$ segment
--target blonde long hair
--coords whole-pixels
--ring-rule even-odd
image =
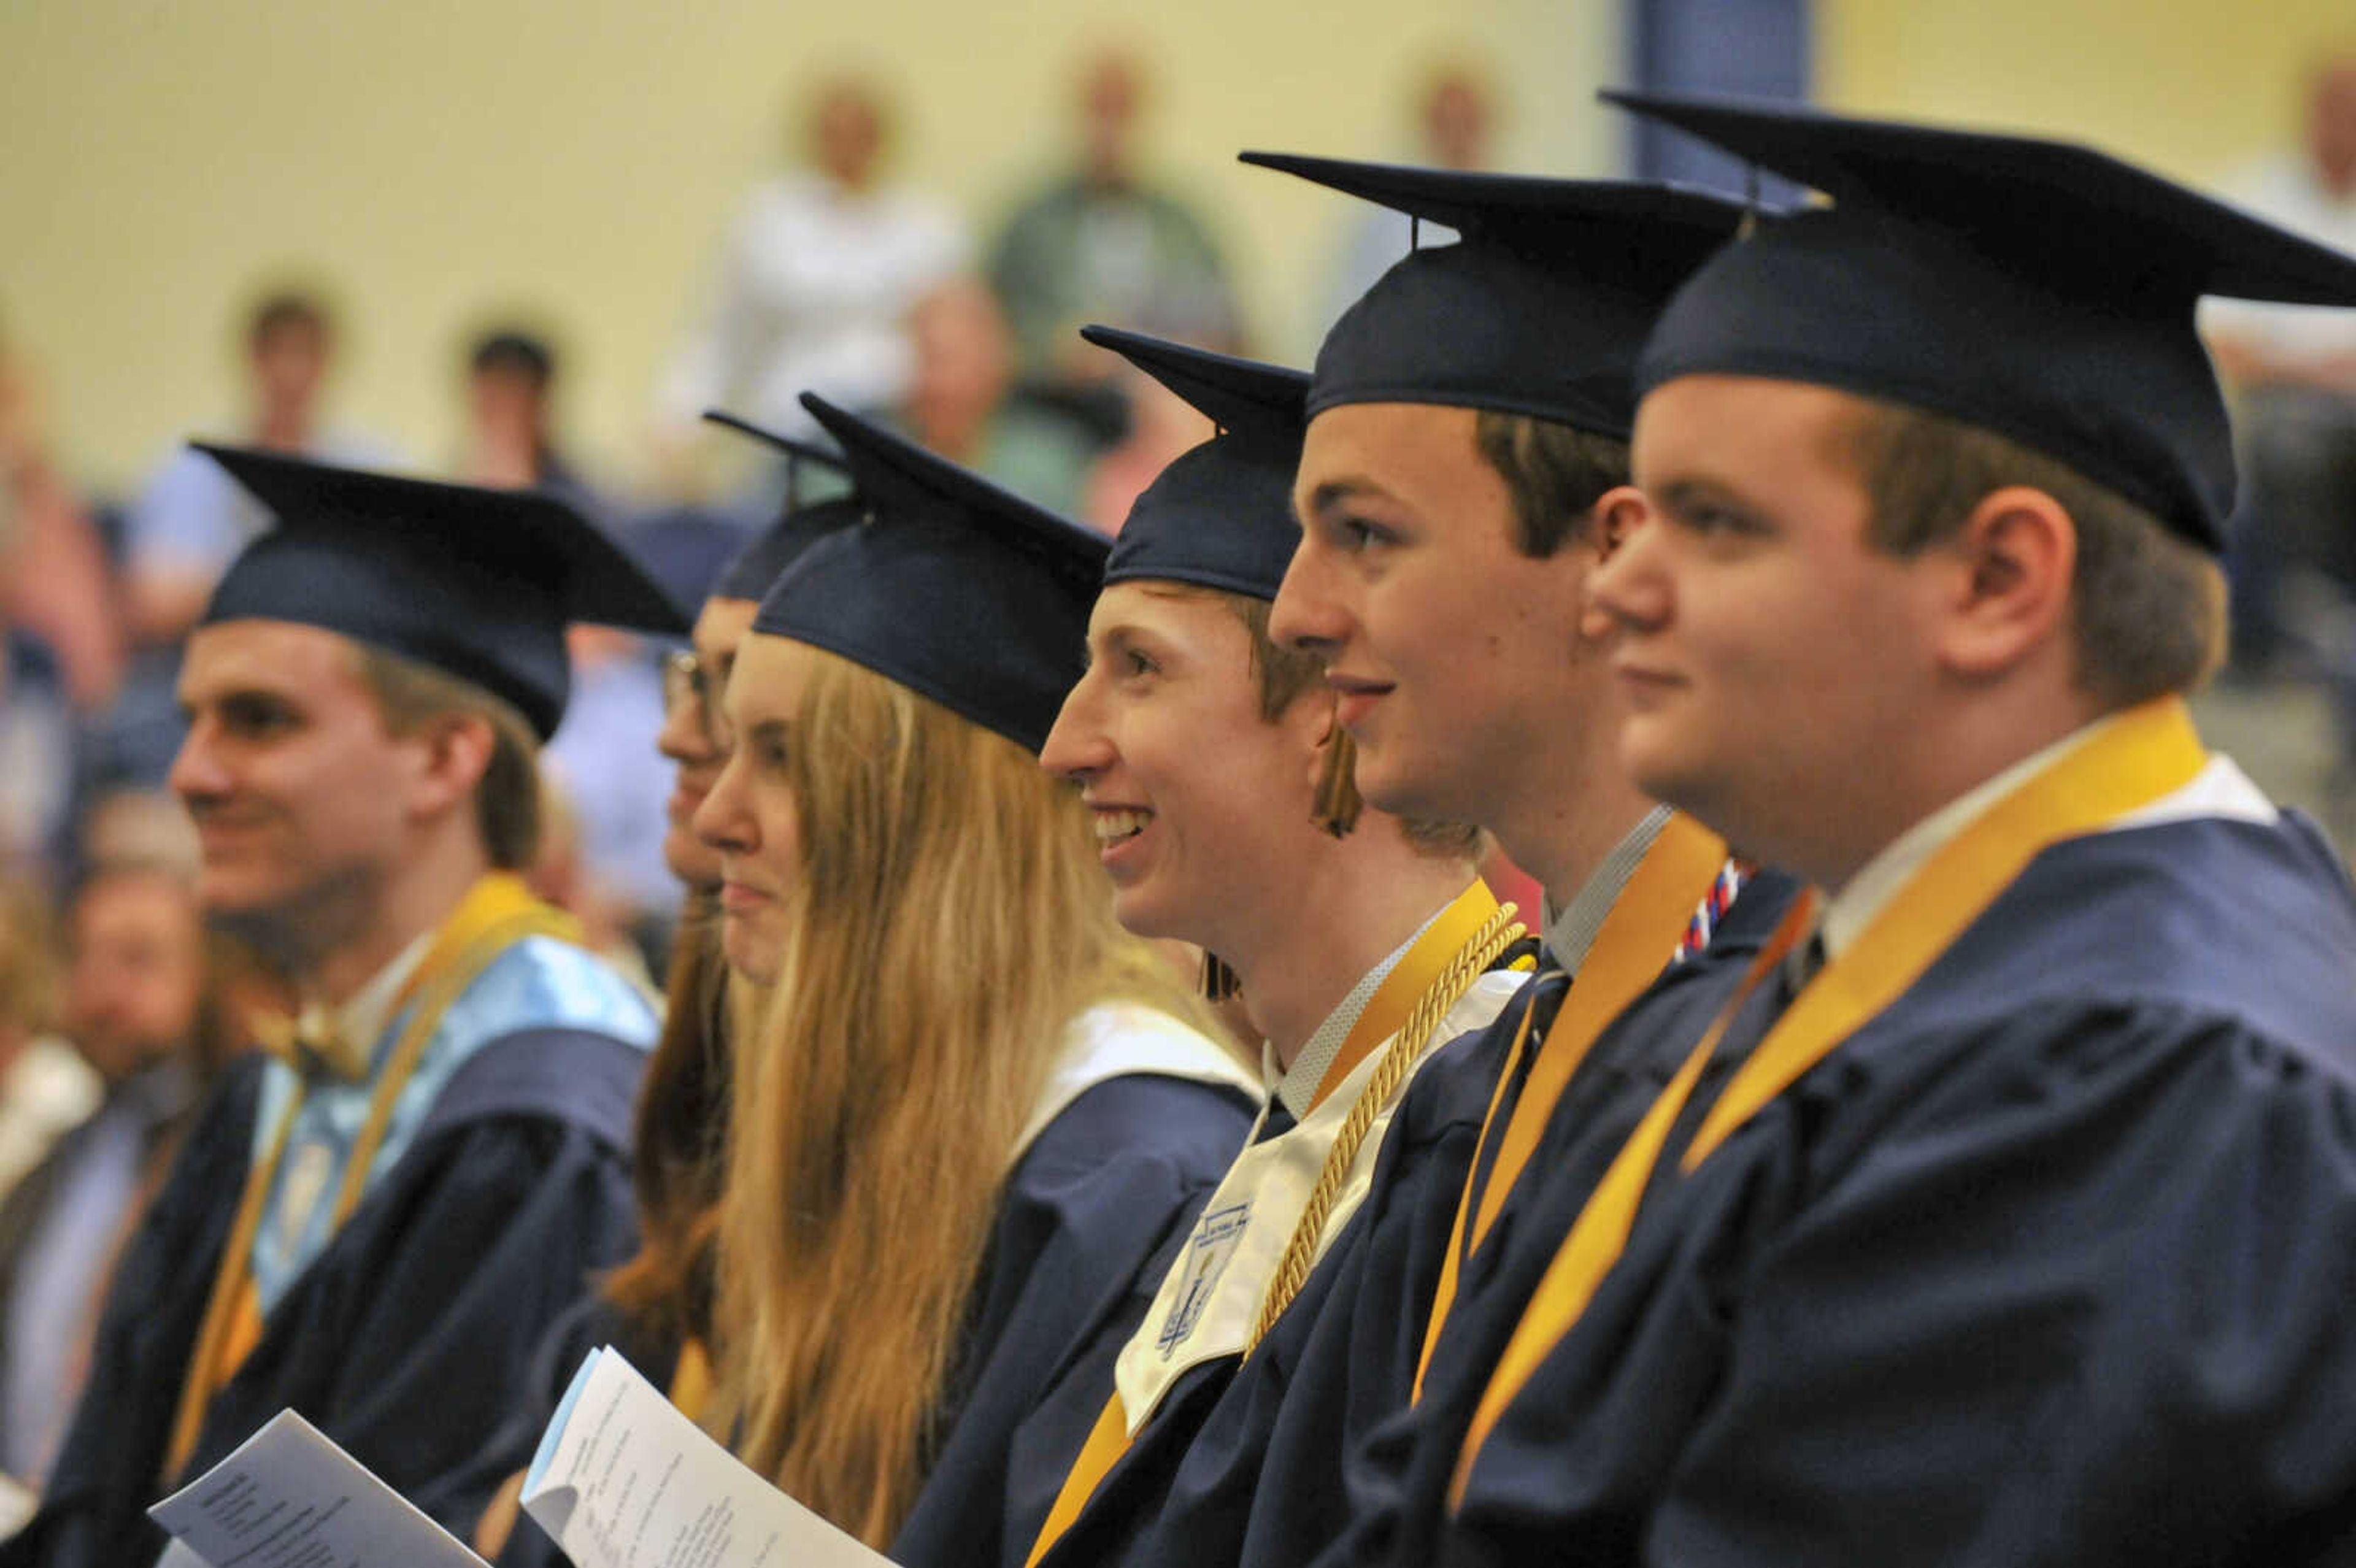
[[[818,653],[790,729],[786,767],[800,825],[802,867],[776,981],[755,1026],[738,1031],[727,1184],[720,1231],[715,1422],[733,1424],[737,1453],[750,1467],[873,1547],[884,1547],[917,1496],[937,1440],[936,1417],[1014,1149],[1075,1016],[1095,1002],[1122,997],[1151,1002],[1210,1032],[1214,1027],[1147,946],[1119,929],[1076,794],[1048,780],[1023,748],[848,660]]]

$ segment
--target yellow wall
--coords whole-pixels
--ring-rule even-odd
[[[2187,179],[2214,181],[2296,135],[2305,78],[2320,50],[2356,41],[2356,10],[2344,0],[1817,0],[1818,97],[1828,105],[1865,112],[1944,118],[2075,137]]]
[[[1613,164],[1616,128],[1590,95],[1616,74],[1616,0],[1215,0],[1122,8],[1080,0],[771,0],[723,6],[586,0],[0,0],[0,328],[41,368],[68,459],[102,482],[123,484],[190,426],[216,425],[236,409],[233,314],[260,280],[293,267],[332,282],[352,328],[338,408],[350,421],[391,434],[421,464],[445,462],[453,444],[459,336],[487,309],[521,304],[560,327],[572,382],[569,428],[590,453],[628,470],[659,363],[689,308],[734,197],[780,155],[789,89],[845,59],[887,71],[902,91],[905,174],[951,192],[980,219],[1054,152],[1073,56],[1104,39],[1141,44],[1161,75],[1152,138],[1166,167],[1215,208],[1236,244],[1252,312],[1269,352],[1306,353],[1305,310],[1349,203],[1230,161],[1243,145],[1397,156],[1409,153],[1402,102],[1431,51],[1464,46],[1491,63],[1515,107],[1506,160],[1519,166],[1601,172]]]

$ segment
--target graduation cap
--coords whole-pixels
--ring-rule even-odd
[[[579,621],[674,636],[687,631],[687,619],[638,564],[570,504],[546,490],[492,489],[355,470],[273,453],[194,443],[276,516],[279,526],[255,539],[232,562],[213,593],[203,624],[254,618],[292,622],[334,631],[468,681],[514,704],[544,741],[561,720],[570,687],[565,627]]]
[[[1066,695],[1084,672],[1087,624],[1110,541],[811,393],[800,401],[843,449],[862,520],[809,546],[763,598],[753,629],[824,648],[900,683],[1035,752],[1042,746]]]
[[[1242,162],[1287,172],[1460,232],[1457,243],[1418,249],[1390,269],[1334,324],[1318,355],[1309,411],[1365,401],[1433,403],[1534,416],[1624,441],[1633,419],[1633,373],[1638,352],[1670,293],[1711,253],[1732,237],[1744,213],[1738,205],[1701,190],[1657,183],[1551,179],[1246,152]]]
[[[2212,368],[2194,328],[2194,305],[2202,293],[2315,304],[2356,305],[2356,261],[2089,148],[2062,142],[1842,117],[1784,103],[1608,92],[1605,100],[1685,131],[1833,197],[1833,206],[1769,223],[1704,267],[1665,312],[1638,373],[1644,389],[1691,373],[1729,373],[1803,381],[1905,404],[1991,431],[2049,455],[2150,511],[2171,529],[2211,549],[2221,549],[2236,485],[2228,420]]]
[[[710,410],[702,415],[706,421],[739,432],[784,453],[787,464],[786,494],[780,516],[723,569],[707,596],[758,602],[784,570],[818,539],[861,519],[861,508],[841,494],[804,503],[802,482],[806,469],[813,468],[848,483],[849,467],[840,453],[808,442],[789,437],[721,411]]]
[[[1087,341],[1123,356],[1212,421],[1218,433],[1176,458],[1135,501],[1111,550],[1103,581],[1153,580],[1194,583],[1272,602],[1301,535],[1290,501],[1307,419],[1308,374],[1099,325],[1080,331]]]

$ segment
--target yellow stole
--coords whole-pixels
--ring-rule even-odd
[[[1679,1166],[1689,1174],[1748,1120],[1901,996],[1989,907],[2040,853],[2053,844],[2094,832],[2188,785],[2208,761],[2182,699],[2169,696],[2121,713],[2000,801],[1938,850],[1846,949],[1812,979],[1731,1078],[1697,1130]],[[1451,1508],[1460,1504],[1470,1471],[1496,1421],[1549,1352],[1578,1322],[1600,1283],[1622,1253],[1667,1137],[1726,1029],[1751,990],[1801,939],[1814,920],[1813,900],[1801,900],[1737,992],[1627,1141],[1565,1238],[1489,1381],[1460,1451],[1451,1492]]]
[[[1527,1008],[1498,1081],[1460,1200],[1428,1320],[1413,1386],[1413,1396],[1419,1400],[1430,1357],[1457,1293],[1462,1260],[1484,1242],[1506,1197],[1531,1157],[1561,1096],[1602,1030],[1656,979],[1681,941],[1694,912],[1713,885],[1727,859],[1726,843],[1681,813],[1669,816],[1608,912],[1552,1025],[1538,1043],[1527,1081],[1501,1135],[1497,1125],[1502,1104],[1528,1049],[1535,1008]],[[1476,1178],[1493,1137],[1498,1137],[1497,1157],[1474,1210]]]
[[[1477,880],[1435,919],[1380,983],[1321,1080],[1309,1108],[1313,1112],[1375,1050],[1420,1016],[1430,1016],[1427,1036],[1494,955],[1520,934],[1520,927],[1509,925],[1514,906],[1500,906],[1484,883]],[[1026,1560],[1026,1568],[1034,1568],[1075,1522],[1099,1485],[1133,1440],[1119,1390],[1114,1391],[1067,1475]],[[1323,1215],[1314,1207],[1303,1215],[1287,1253],[1299,1253],[1304,1232],[1312,1251]],[[1362,1091],[1361,1108],[1397,1089],[1378,1071]],[[1407,1063],[1420,1054],[1429,1040],[1401,1038],[1390,1047]],[[1318,1186],[1325,1188],[1338,1155],[1344,1173],[1356,1147],[1344,1155],[1339,1139]],[[1272,1296],[1285,1285],[1281,1277],[1271,1285]]]
[[[536,934],[578,942],[580,930],[571,917],[537,899],[516,875],[496,871],[478,880],[438,930],[423,958],[399,993],[389,1016],[397,1018],[409,1008],[407,1021],[380,1072],[365,1121],[344,1172],[332,1218],[337,1231],[358,1205],[395,1105],[447,1009],[487,965],[516,942]],[[207,1407],[261,1339],[263,1327],[251,1262],[252,1245],[306,1089],[300,1076],[265,1154],[252,1165],[216,1275],[178,1403],[162,1478],[167,1486],[185,1467],[199,1437]]]
[[[707,1350],[701,1339],[691,1336],[680,1346],[668,1395],[670,1403],[692,1420],[701,1421],[712,1387],[712,1372]]]

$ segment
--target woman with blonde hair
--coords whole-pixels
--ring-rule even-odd
[[[1087,618],[1108,543],[817,399],[809,411],[845,447],[865,521],[814,546],[771,588],[736,658],[724,705],[734,749],[695,821],[722,859],[723,941],[733,965],[766,987],[764,1008],[734,1042],[734,1097],[718,1238],[711,1423],[751,1467],[849,1531],[907,1562],[991,1562],[1044,1518],[1009,1517],[1013,1432],[1064,1377],[1104,1377],[1255,1114],[1258,1085],[1147,946],[1119,928],[1079,800],[1039,773],[1035,752],[1082,664]],[[1086,1435],[1078,1430],[1025,1437],[1069,1450],[1033,1468],[1059,1472]]]
[[[637,1251],[599,1281],[541,1342],[531,1379],[539,1397],[516,1409],[486,1443],[477,1467],[499,1484],[474,1534],[477,1552],[503,1568],[541,1568],[565,1559],[539,1525],[520,1523],[519,1503],[526,1467],[586,1353],[612,1344],[691,1416],[701,1416],[708,1392],[714,1245],[725,1176],[723,1145],[731,1100],[729,1037],[744,1010],[742,990],[721,950],[720,858],[693,831],[692,817],[725,763],[730,738],[719,705],[734,659],[768,586],[813,542],[860,520],[861,511],[835,496],[849,482],[838,454],[716,411],[705,419],[750,436],[782,459],[784,504],[774,522],[718,571],[693,622],[689,647],[667,656],[664,718],[656,746],[676,769],[662,854],[686,891],[668,973],[664,1028],[640,1080],[632,1128],[632,1179],[637,1214]]]

